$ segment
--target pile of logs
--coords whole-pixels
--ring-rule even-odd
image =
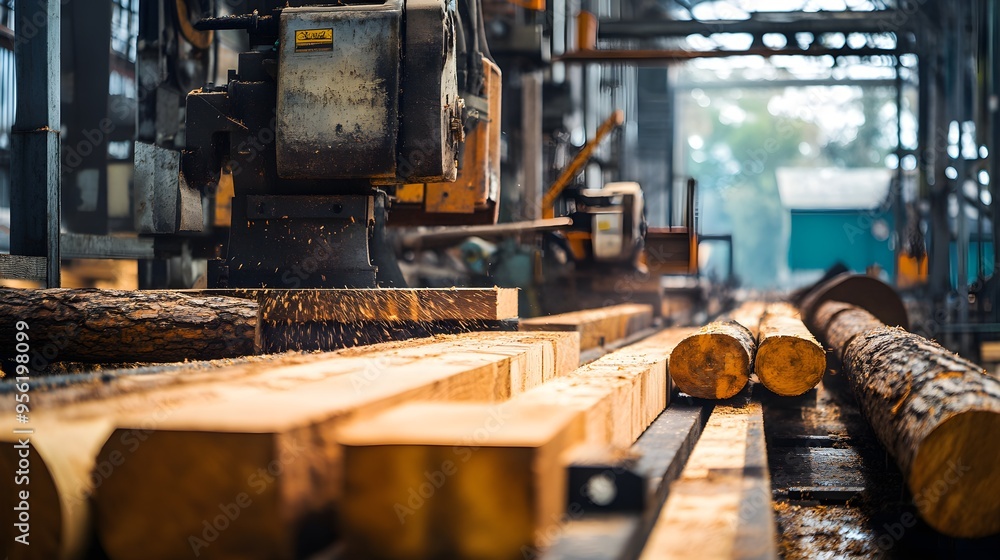
[[[695,397],[710,399],[728,399],[740,392],[750,380],[752,373],[770,391],[783,396],[797,396],[805,393],[818,384],[826,370],[826,353],[801,320],[793,307],[784,303],[766,304],[751,301],[731,313],[728,319],[710,323],[679,343],[671,355],[671,377],[680,390]]]
[[[923,520],[940,532],[954,537],[979,537],[1000,533],[1000,401],[1000,379],[986,374],[983,368],[922,337],[895,325],[889,326],[866,309],[837,299],[841,298],[873,306],[879,314],[905,324],[905,315],[891,290],[867,278],[835,278],[828,289],[807,294],[800,309],[807,315],[805,323],[796,308],[788,304],[746,303],[724,319],[705,326],[678,344],[670,357],[671,376],[678,389],[692,396],[707,399],[731,399],[747,385],[752,375],[771,392],[783,396],[799,396],[817,385],[827,369],[826,351],[811,333],[816,332],[848,379],[863,412],[884,447],[897,461]],[[857,298],[852,296],[851,286],[864,288]]]

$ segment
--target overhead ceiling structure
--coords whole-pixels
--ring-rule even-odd
[[[907,88],[916,89],[918,130],[916,146],[897,137],[895,182],[912,181],[918,200],[907,210],[899,188],[890,190],[892,209],[896,217],[896,255],[927,250],[929,261],[928,288],[947,331],[963,332],[969,322],[986,322],[1000,331],[1000,284],[987,258],[972,258],[969,251],[992,252],[992,262],[1000,262],[1000,243],[988,243],[1000,237],[991,202],[1000,197],[994,178],[999,176],[1000,126],[995,125],[1000,83],[995,57],[1000,50],[1000,8],[994,2],[947,2],[939,0],[859,1],[808,0],[780,2],[745,0],[707,1],[636,2],[618,17],[600,16],[579,24],[577,47],[555,57],[559,61],[587,66],[622,65],[663,68],[691,60],[705,68],[721,68],[721,59],[734,61],[718,82],[680,84],[671,79],[669,88],[786,87],[813,85],[895,86],[899,104]],[[773,82],[750,69],[760,64],[740,66],[741,57],[771,60]],[[904,178],[903,163],[915,173]],[[597,2],[583,5],[600,11]],[[663,96],[672,100],[673,90]]]

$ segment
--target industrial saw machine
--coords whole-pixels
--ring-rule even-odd
[[[167,234],[202,231],[210,220],[204,217],[221,182],[232,185],[231,227],[218,259],[209,261],[208,288],[344,288],[399,287],[405,284],[384,234],[390,206],[401,223],[495,224],[499,194],[500,72],[489,56],[478,2],[432,0],[343,1],[339,3],[292,1],[270,12],[202,19],[195,25],[200,31],[241,29],[248,33],[250,50],[239,54],[238,68],[229,71],[227,85],[208,85],[187,95],[185,123],[186,147],[181,154],[153,145],[138,145],[136,159],[138,191],[150,194],[148,203],[139,202],[138,220],[141,234]]]

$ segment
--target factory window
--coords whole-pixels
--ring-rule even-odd
[[[136,40],[138,25],[138,0],[113,0],[113,5],[111,47],[114,52],[124,56],[129,61],[134,63],[136,59]]]
[[[0,209],[5,209],[9,207],[10,134],[15,114],[14,77],[15,70],[13,55],[13,0],[0,0]],[[0,228],[6,218],[0,214]]]

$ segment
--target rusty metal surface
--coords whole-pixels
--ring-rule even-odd
[[[845,273],[834,277],[818,286],[802,300],[800,310],[808,325],[812,323],[814,314],[825,301],[840,301],[862,307],[888,326],[899,326],[908,330],[910,322],[908,314],[900,296],[891,286],[873,277],[849,273]]]
[[[649,228],[645,238],[644,252],[647,266],[651,272],[659,274],[684,274],[693,273],[691,256],[692,246],[691,239],[693,234],[687,227],[672,227],[670,228]]]
[[[281,177],[303,179],[394,178],[399,108],[402,0],[391,0],[382,5],[356,5],[329,7],[287,8],[282,11],[275,143],[278,172]],[[309,44],[298,34],[328,31],[331,35],[328,49],[321,41]]]
[[[410,182],[433,181],[454,181],[457,173],[460,142],[463,138],[462,116],[463,108],[459,93],[456,55],[455,3],[444,0],[405,0],[405,33],[403,38],[402,79],[400,101],[401,124],[398,159],[398,176]]]
[[[501,77],[500,70],[495,64],[484,58],[482,63],[485,71],[484,91],[488,105],[488,110],[478,116],[466,137],[461,169],[455,183],[429,183],[426,187],[425,210],[429,213],[452,213],[469,214],[482,207],[490,200],[495,200],[499,189],[499,167],[500,93]]]

